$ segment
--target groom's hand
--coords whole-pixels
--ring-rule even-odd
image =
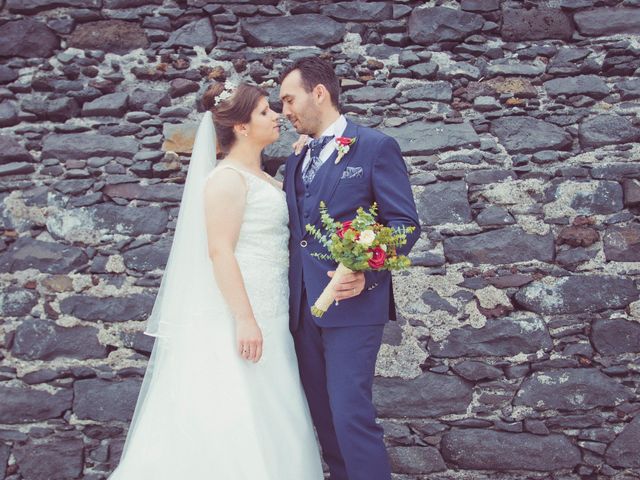
[[[352,298],[360,294],[364,290],[365,284],[365,277],[363,272],[353,272],[344,275],[338,283],[334,287],[334,297],[337,302]],[[335,270],[327,272],[329,277],[333,277]]]

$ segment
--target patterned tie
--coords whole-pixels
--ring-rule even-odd
[[[334,138],[333,136],[323,136],[319,138],[311,140],[309,145],[310,151],[310,160],[303,173],[303,181],[308,185],[312,182],[317,172],[322,165],[320,161],[320,153],[324,147],[330,140]]]

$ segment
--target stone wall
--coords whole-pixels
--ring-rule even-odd
[[[0,479],[103,479],[116,465],[153,341],[141,334],[167,259],[198,113],[197,96],[209,79],[250,79],[269,87],[274,106],[279,107],[273,80],[286,63],[302,55],[321,54],[332,60],[342,80],[344,111],[361,123],[379,128],[399,140],[409,166],[424,233],[412,254],[415,267],[395,278],[400,321],[388,325],[379,360],[375,396],[397,479],[628,479],[640,477],[640,307],[638,284],[640,273],[640,0],[562,0],[510,2],[497,0],[345,2],[282,0],[0,0],[0,316]],[[290,130],[264,155],[267,170],[275,174],[296,134]]]

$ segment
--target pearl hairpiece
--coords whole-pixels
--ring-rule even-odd
[[[213,106],[217,107],[222,102],[232,97],[237,86],[236,84],[229,80],[226,80],[225,82],[223,91],[217,96]]]

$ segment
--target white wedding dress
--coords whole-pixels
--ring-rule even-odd
[[[246,208],[235,252],[254,313],[263,335],[263,358],[256,364],[243,360],[237,352],[234,321],[216,285],[212,268],[209,277],[200,279],[210,294],[209,299],[192,312],[187,305],[182,312],[184,322],[158,336],[119,467],[110,478],[116,480],[318,480],[324,479],[318,449],[306,400],[300,381],[293,341],[289,331],[288,298],[288,212],[284,193],[266,180],[228,164],[212,170],[211,175],[224,168],[233,168],[245,178],[248,188]]]

